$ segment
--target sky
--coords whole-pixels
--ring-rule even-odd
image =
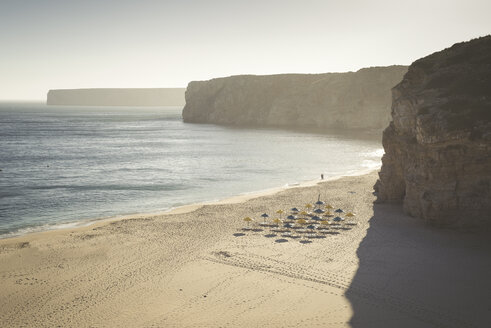
[[[491,0],[415,0],[411,1],[387,0],[297,0],[236,0],[177,0],[173,1],[159,0],[0,0],[0,100],[45,100],[48,89],[114,87],[142,88],[165,87],[185,87],[190,81],[242,74],[317,73],[355,71],[364,67],[399,64],[408,65],[417,59],[448,47],[455,43],[486,35],[491,33]]]

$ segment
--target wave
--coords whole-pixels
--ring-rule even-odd
[[[27,226],[22,228],[5,230],[6,229],[0,229],[0,239],[4,239],[9,238],[16,237],[32,233],[47,231],[73,228],[77,228],[91,225],[97,220],[88,220],[72,222],[64,223],[52,223],[48,224]]]
[[[105,191],[103,190],[112,191],[155,191],[170,190],[168,191],[177,190],[186,190],[192,187],[181,184],[162,184],[132,185],[114,184],[112,185],[55,185],[33,186],[28,187],[28,189],[35,190],[51,190],[62,189],[76,191]]]
[[[382,157],[385,153],[385,152],[384,148],[379,148],[381,149],[378,149],[374,151],[366,153],[365,156],[370,157]]]
[[[377,160],[363,160],[362,164],[362,167],[370,169],[376,169],[380,168],[382,164],[380,160],[376,161]]]

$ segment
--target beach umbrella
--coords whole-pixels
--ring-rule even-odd
[[[264,213],[260,216],[263,217],[264,222],[263,220],[264,224],[266,219],[267,218],[270,216],[268,214]]]
[[[319,221],[323,220],[322,219],[322,218],[318,216],[314,216],[313,215],[312,220]]]
[[[334,218],[333,217],[333,221],[339,222],[343,220],[344,219],[338,216]]]
[[[353,214],[355,213],[349,212],[344,216],[351,218],[357,215]]]
[[[339,214],[341,213],[345,213],[344,212],[342,209],[338,208],[338,209],[334,211]]]
[[[303,216],[307,216],[308,214],[308,212],[304,211],[300,212],[299,214]]]
[[[297,217],[294,215],[290,215],[286,217],[288,218],[287,219],[291,220],[295,220]]]
[[[317,229],[327,230],[330,229],[326,226],[329,225],[329,221],[321,221],[320,223],[322,226]]]
[[[325,213],[325,211],[319,208],[313,211],[316,213],[319,214]]]
[[[276,218],[272,221],[277,224],[278,224],[278,225],[282,223],[282,220],[278,218]]]
[[[310,230],[310,234],[314,234],[315,232],[316,226],[314,225],[308,225],[306,228]]]
[[[310,209],[314,206],[313,205],[309,203],[305,205],[305,208]]]
[[[276,213],[280,215],[280,220],[281,218],[281,217],[284,212],[284,211],[280,209],[281,210],[277,210]]]
[[[283,225],[285,226],[283,227],[288,228],[292,228],[292,224],[291,223],[287,223]]]
[[[290,210],[293,212],[297,212],[298,214],[299,210],[295,207]]]
[[[242,220],[245,221],[246,221],[248,226],[249,226],[249,224],[252,220],[253,222],[253,219],[249,217],[246,217]]]
[[[325,204],[325,202],[318,200],[315,204],[320,207],[321,206]]]
[[[307,223],[306,220],[301,218],[301,219],[298,220],[297,223],[302,224],[302,225]]]
[[[324,207],[327,209],[333,209],[334,207],[329,204]]]

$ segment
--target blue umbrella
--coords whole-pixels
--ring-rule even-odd
[[[316,212],[314,213],[321,214],[325,212],[325,211],[319,208],[313,211]]]
[[[342,209],[338,208],[338,209],[334,211],[337,213],[344,213],[344,211]]]
[[[326,204],[325,203],[325,202],[318,200],[315,204],[319,206],[322,205]]]
[[[316,226],[314,225],[310,225],[305,228],[309,229],[314,230],[316,229]]]
[[[344,219],[338,216],[334,218],[333,217],[333,221],[339,222],[343,220]]]
[[[287,223],[283,225],[285,226],[283,227],[288,228],[292,228],[293,226],[289,223]]]
[[[319,221],[321,221],[323,219],[318,216],[314,216],[313,215],[312,220]]]
[[[295,220],[297,217],[293,215],[289,215],[288,217],[287,215],[287,219],[291,220]]]
[[[264,221],[262,222],[265,222],[265,219],[269,217],[269,215],[265,213],[264,213],[260,216],[263,217]]]
[[[299,210],[295,207],[290,210],[293,212],[299,212]]]

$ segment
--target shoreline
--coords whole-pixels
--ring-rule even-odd
[[[374,204],[373,186],[378,177],[375,171],[365,175],[341,177],[312,181],[310,186],[296,186],[227,198],[220,203],[192,204],[162,215],[150,216],[138,215],[131,218],[99,222],[88,227],[50,231],[0,240],[0,275],[2,282],[0,293],[0,326],[17,327],[221,327],[284,327],[482,327],[489,322],[488,299],[491,243],[487,235],[473,234],[430,228],[423,221],[405,215],[399,205]],[[333,233],[314,239],[305,236],[298,239],[268,229],[246,229],[242,217],[249,216],[261,223],[261,214],[315,202],[320,192],[322,200],[342,209],[356,213],[356,225],[347,229],[328,229]]]
[[[325,178],[324,180],[319,179],[309,180],[289,185],[289,184],[278,187],[269,188],[230,196],[221,199],[217,199],[203,202],[197,202],[171,208],[163,211],[149,212],[144,212],[129,214],[116,215],[108,217],[92,218],[63,223],[51,225],[43,229],[15,234],[8,234],[0,235],[0,242],[7,240],[11,241],[17,238],[21,238],[39,234],[42,234],[72,230],[74,231],[87,229],[92,227],[96,227],[116,221],[126,220],[138,218],[145,218],[157,216],[163,216],[177,214],[182,214],[192,212],[206,205],[222,205],[227,204],[242,203],[255,198],[272,195],[288,189],[308,187],[313,186],[325,182],[334,181],[345,177],[360,176],[372,173],[372,172],[379,171],[380,167],[375,168],[369,168],[350,173]]]

